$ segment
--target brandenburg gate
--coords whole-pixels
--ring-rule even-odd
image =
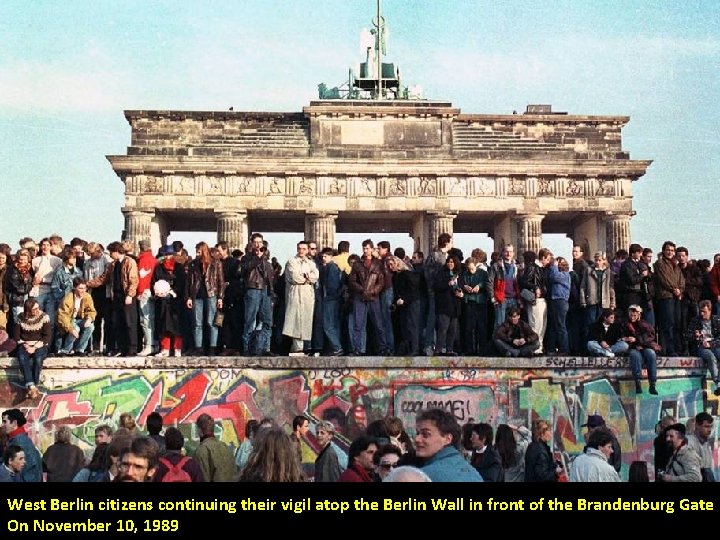
[[[416,248],[428,253],[440,232],[485,233],[493,238],[496,251],[510,241],[519,253],[542,246],[542,233],[562,233],[584,247],[587,254],[601,249],[612,253],[630,243],[629,221],[632,216],[632,184],[646,173],[650,160],[631,160],[621,143],[621,130],[630,118],[623,116],[590,116],[553,113],[549,106],[529,106],[525,114],[499,115],[464,114],[448,102],[417,100],[374,100],[332,99],[312,101],[301,113],[166,111],[125,111],[132,133],[127,155],[107,156],[125,186],[125,237],[134,242],[149,238],[154,248],[164,244],[171,231],[214,231],[233,248],[244,248],[250,232],[302,232],[322,246],[335,246],[335,232],[405,232],[413,237]]]
[[[612,253],[629,244],[632,209],[632,183],[644,175],[651,161],[632,160],[622,147],[621,130],[630,118],[622,116],[587,116],[553,112],[550,105],[529,105],[523,114],[502,115],[464,114],[449,102],[421,100],[415,91],[401,85],[399,67],[383,61],[387,43],[387,28],[379,3],[372,30],[360,34],[367,55],[356,76],[352,68],[344,91],[319,85],[320,98],[297,112],[282,113],[219,111],[124,111],[131,128],[131,143],[125,156],[107,156],[125,186],[125,238],[133,242],[149,238],[154,249],[165,243],[171,231],[213,231],[233,248],[244,248],[251,232],[300,232],[323,247],[335,247],[335,232],[408,233],[417,249],[429,253],[441,232],[484,233],[493,238],[496,251],[511,242],[518,252],[540,249],[543,233],[566,234],[589,254],[600,249]]]

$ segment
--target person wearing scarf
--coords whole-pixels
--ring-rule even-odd
[[[338,477],[338,482],[373,482],[372,472],[374,471],[374,467],[373,458],[378,449],[378,444],[375,438],[367,436],[360,436],[352,442],[348,451],[348,459],[349,467]]]

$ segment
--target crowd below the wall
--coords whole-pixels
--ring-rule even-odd
[[[570,461],[564,453],[556,450],[554,427],[546,420],[536,418],[531,428],[501,423],[495,429],[488,423],[471,421],[461,426],[452,413],[441,409],[426,409],[417,414],[414,439],[409,436],[401,419],[392,416],[376,420],[350,441],[346,454],[336,443],[337,425],[332,422],[296,415],[291,426],[280,426],[271,418],[247,420],[243,442],[234,450],[219,438],[216,422],[209,414],[200,414],[193,422],[200,441],[190,452],[181,429],[163,425],[163,417],[157,410],[146,417],[146,434],[142,433],[131,413],[121,413],[117,429],[105,424],[95,427],[95,446],[90,460],[72,440],[71,427],[62,424],[55,429],[53,442],[42,455],[28,434],[26,415],[17,408],[3,411],[0,432],[0,482],[444,482],[619,482],[624,457],[615,432],[599,414],[587,416],[584,450]],[[687,426],[668,416],[657,422],[653,464],[633,460],[627,472],[629,482],[649,482],[652,475],[657,482],[714,482],[713,416],[701,411]],[[304,460],[303,447],[311,449],[314,461]]]
[[[690,260],[688,250],[667,241],[655,261],[652,249],[633,244],[610,259],[601,251],[588,260],[581,246],[573,246],[571,262],[545,248],[516,255],[511,244],[489,257],[478,248],[466,259],[447,233],[439,234],[437,245],[427,257],[421,251],[408,256],[401,247],[392,252],[388,241],[363,240],[360,255],[351,254],[349,242],[341,241],[336,250],[306,239],[297,244],[297,254],[281,266],[260,233],[253,233],[244,251],[230,251],[226,242],[196,244],[193,258],[179,241],[152,253],[149,242],[113,242],[106,247],[74,237],[68,245],[57,234],[36,242],[23,237],[15,254],[8,244],[0,244],[0,355],[17,355],[29,398],[38,398],[42,363],[47,356],[91,355],[161,357],[189,355],[300,356],[312,355],[351,356],[375,355],[506,356],[561,355],[628,356],[638,393],[642,393],[642,370],[647,369],[648,391],[656,395],[657,355],[699,357],[705,363],[720,395],[718,365],[720,353],[720,253],[710,260]]]

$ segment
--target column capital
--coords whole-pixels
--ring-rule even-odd
[[[333,219],[333,220],[338,218],[338,212],[316,211],[310,210],[305,213],[306,217],[313,219]]]
[[[120,210],[126,216],[139,217],[148,216],[151,218],[155,216],[156,214],[155,210],[136,208],[129,208],[125,207]]]
[[[457,213],[442,211],[429,211],[428,210],[427,215],[431,217],[438,218],[454,219],[456,218],[458,214]]]
[[[305,215],[305,239],[313,240],[317,243],[318,247],[335,247],[336,220],[338,213],[319,211],[307,211]]]
[[[609,211],[605,213],[604,217],[606,221],[620,221],[629,220],[633,214],[623,213],[616,213]]]
[[[215,214],[217,218],[239,218],[243,219],[247,218],[247,210],[215,210]]]

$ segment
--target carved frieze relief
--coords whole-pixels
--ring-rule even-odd
[[[315,192],[315,185],[313,179],[301,177],[298,184],[298,195],[303,196],[312,196]]]
[[[435,196],[437,193],[437,177],[419,176],[419,182],[417,192],[419,196]]]
[[[210,177],[209,180],[207,193],[213,195],[219,195],[225,193],[225,178],[217,177]]]
[[[151,176],[147,176],[144,183],[143,191],[147,193],[163,193],[163,177]]]
[[[496,184],[495,180],[487,178],[479,178],[476,184],[476,195],[481,196],[493,196],[495,193]]]
[[[537,196],[553,196],[555,192],[555,183],[552,178],[545,177],[541,177],[538,179],[537,190]]]
[[[329,185],[328,183],[327,193],[334,196],[343,195],[347,195],[347,180],[334,177],[329,179]]]
[[[176,176],[172,178],[172,190],[175,194],[186,195],[192,195],[195,190],[195,182],[194,178],[185,176],[181,177]]]
[[[615,196],[615,188],[613,180],[606,178],[597,178],[597,187],[595,192],[595,196]]]
[[[447,190],[448,194],[452,196],[458,196],[465,197],[468,195],[467,190],[467,179],[458,177],[448,177]]]
[[[358,197],[375,197],[377,193],[377,180],[373,178],[359,177],[358,180],[358,185],[356,193]]]
[[[574,178],[568,180],[567,184],[566,193],[567,196],[572,197],[582,196],[583,192],[583,185],[581,180],[575,179]]]
[[[508,194],[512,196],[521,196],[525,195],[525,180],[520,178],[511,178],[509,187]]]
[[[243,176],[235,178],[235,185],[233,190],[233,194],[238,195],[252,195],[254,186],[255,179],[253,178]]]
[[[389,196],[407,196],[407,178],[397,178],[395,179],[389,180],[388,193]]]
[[[266,195],[282,195],[284,192],[284,184],[280,184],[284,180],[277,178],[266,178],[267,186],[267,190]]]

